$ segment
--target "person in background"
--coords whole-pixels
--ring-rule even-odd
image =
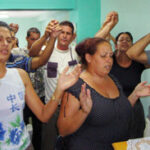
[[[64,94],[61,106],[60,113],[57,124],[58,125],[59,133],[63,137],[65,145],[65,150],[98,150],[102,149],[113,150],[112,145],[113,141],[114,142],[124,141],[129,139],[129,129],[131,117],[132,110],[136,102],[140,97],[145,96],[150,96],[150,84],[146,85],[146,82],[142,82],[137,85],[134,90],[128,98],[125,95],[121,86],[118,81],[113,75],[109,74],[113,65],[113,52],[110,44],[108,41],[101,38],[88,38],[82,42],[77,45],[76,50],[78,54],[81,58],[82,63],[85,69],[82,72],[78,81],[71,87]],[[89,97],[86,102],[86,107],[81,104],[81,98],[87,94]],[[80,92],[85,89],[87,89],[82,96]]]
[[[35,27],[32,27],[28,29],[27,32],[26,38],[27,44],[27,46],[23,48],[19,47],[15,48],[17,47],[13,47],[12,52],[13,54],[20,55],[28,56],[29,58],[29,52],[31,47],[34,42],[40,38],[40,33],[39,29]],[[12,35],[15,39],[15,34],[13,31]]]
[[[24,118],[26,125],[30,124],[31,123],[32,125],[33,130],[32,137],[32,145],[33,143],[34,150],[40,150],[41,146],[41,139],[42,127],[42,123],[32,112],[26,104],[24,111]],[[45,87],[44,86],[44,82],[43,75],[44,71],[43,67],[41,67],[37,69],[33,72],[30,72],[29,75],[30,78],[34,89],[42,101],[43,102],[44,102],[45,96],[44,91]],[[27,47],[24,50],[24,55],[27,55],[29,58],[29,54],[30,48],[31,48],[33,43],[40,38],[40,32],[38,28],[34,27],[28,29],[26,39],[27,43]],[[30,121],[31,118],[31,122]]]
[[[63,21],[59,23],[61,30],[60,34],[57,37],[57,42],[56,46],[55,46],[52,54],[49,59],[44,71],[45,92],[45,103],[47,103],[48,102],[50,97],[52,97],[53,94],[57,84],[59,74],[61,73],[64,68],[68,65],[70,66],[70,70],[74,68],[74,66],[79,62],[78,57],[75,51],[72,47],[70,47],[71,42],[73,41],[75,37],[74,28],[73,24],[69,21]],[[42,133],[43,131],[42,138],[42,150],[54,150],[55,144],[57,139],[58,133],[56,125],[57,120],[59,112],[59,107],[55,114],[49,121],[49,122],[43,125]],[[46,40],[45,37],[42,36],[41,38],[34,43],[30,51],[30,56],[34,56],[38,54],[41,52],[41,47],[45,44]]]
[[[126,96],[129,96],[132,92],[137,84],[140,82],[141,82],[141,75],[142,73],[146,68],[143,64],[133,60],[129,58],[127,54],[125,53],[128,51],[130,51],[130,47],[132,47],[133,43],[133,38],[130,32],[121,32],[116,38],[116,49],[114,53],[114,64],[111,71],[112,74],[117,77],[121,84],[122,84],[124,92],[125,92]],[[139,138],[143,137],[144,133],[145,125],[145,119],[143,106],[140,100],[140,98],[136,103],[133,110],[131,127],[130,130],[130,138]]]
[[[50,39],[49,39],[48,43],[45,49],[41,55],[34,57],[28,57],[21,55],[12,54],[12,52],[6,64],[8,68],[14,68],[12,67],[21,68],[28,72],[28,73],[33,71],[38,68],[46,64],[53,50],[54,45],[56,38],[52,38]],[[48,38],[50,34],[54,27],[54,29],[55,29],[57,25],[57,22],[54,20],[53,20],[47,25],[44,37]],[[1,24],[8,24],[2,21],[0,21]],[[9,29],[10,31],[10,28]]]
[[[0,99],[1,103],[0,108],[0,145],[0,149],[26,150],[33,150],[30,140],[29,135],[26,129],[23,118],[23,110],[25,101],[29,107],[38,118],[43,122],[47,121],[51,118],[60,102],[64,92],[67,88],[73,85],[77,80],[80,74],[81,70],[80,65],[77,65],[71,73],[67,73],[69,67],[66,67],[60,76],[58,80],[57,87],[54,93],[52,100],[45,105],[41,101],[35,92],[33,88],[30,80],[27,73],[23,70],[18,68],[7,68],[6,64],[11,54],[12,44],[11,32],[9,27],[6,23],[1,21],[0,24]],[[53,29],[49,33],[50,38],[55,40],[55,35],[60,29],[53,26]]]
[[[138,83],[141,82],[141,75],[144,69],[145,70],[148,66],[148,60],[146,64],[145,62],[147,61],[134,61],[136,60],[132,58],[131,54],[131,52],[133,56],[133,50],[134,48],[134,52],[142,48],[138,48],[137,50],[137,46],[135,47],[136,44],[133,44],[133,38],[130,32],[122,32],[117,35],[116,40],[115,47],[116,49],[113,56],[113,61],[114,61],[111,72],[110,73],[117,77],[123,88],[124,93],[128,96],[130,95]],[[143,106],[139,98],[134,106],[133,112],[132,115],[132,121],[130,129],[130,138],[138,138],[143,137],[144,133],[145,125],[145,119]],[[108,15],[107,20],[102,30],[95,35],[99,35],[97,36],[102,37],[106,38],[103,35],[105,35],[106,37],[112,29],[116,24],[115,20],[114,22],[113,19],[113,15]],[[145,54],[146,59],[148,55],[145,52]],[[118,20],[117,17],[116,15],[116,20]],[[104,34],[102,35],[101,33],[103,33]]]

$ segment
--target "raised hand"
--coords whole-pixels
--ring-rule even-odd
[[[80,98],[80,102],[81,108],[84,113],[89,114],[92,108],[92,103],[93,105],[92,101],[90,91],[89,89],[86,89],[86,84],[84,83],[81,88],[81,92],[79,98]]]
[[[62,31],[62,29],[60,25],[59,26],[59,22],[55,22],[53,25],[52,27],[51,25],[52,31],[50,35],[52,37],[57,38],[58,36]]]
[[[109,36],[109,34],[110,32],[117,23],[118,21],[118,13],[114,11],[112,12],[110,12],[107,16],[102,26],[99,31],[95,34],[95,37],[107,38],[105,37]]]
[[[138,98],[143,97],[150,96],[150,84],[147,84],[146,86],[147,81],[142,81],[144,82],[139,83],[136,87],[134,91],[135,91],[135,93]]]
[[[49,22],[45,30],[45,35],[47,38],[51,36],[56,38],[61,32],[61,27],[59,26],[59,22],[56,20],[51,20],[53,21]]]
[[[113,11],[111,12],[106,16],[106,20],[104,22],[103,27],[107,25],[111,26],[112,29],[118,22],[118,13],[114,11]]]
[[[80,75],[81,71],[81,65],[80,64],[76,65],[76,66],[73,70],[72,72],[68,73],[67,73],[69,69],[69,66],[66,67],[60,75],[58,81],[57,86],[60,90],[64,91],[76,83]]]

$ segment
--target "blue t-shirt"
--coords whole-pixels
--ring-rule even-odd
[[[19,68],[23,69],[28,72],[28,73],[32,71],[31,66],[32,58],[31,57],[27,57],[22,55],[17,55],[11,54],[7,62],[6,66],[9,68]]]

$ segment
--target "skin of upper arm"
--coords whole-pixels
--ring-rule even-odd
[[[137,57],[137,61],[138,61],[144,64],[147,64],[148,60],[146,53],[145,52],[143,53],[139,56]]]
[[[142,53],[142,54],[135,59],[135,61],[137,61],[145,65],[146,68],[150,68],[150,65],[148,63],[148,58],[145,52]]]
[[[33,57],[32,60],[31,68],[34,69],[36,69],[40,67],[42,65],[38,65],[40,64],[40,57]]]
[[[42,110],[42,108],[44,105],[39,98],[36,93],[32,86],[31,80],[30,79],[28,75],[24,70],[20,69],[18,69],[20,75],[24,84],[25,88],[25,101],[28,106],[36,116],[40,119],[40,117],[39,117]]]
[[[40,54],[40,55],[36,57],[32,57],[31,68],[33,69],[31,70],[36,69],[44,65],[44,63],[45,65],[47,61],[45,60],[41,57],[40,57],[43,53]]]
[[[37,55],[33,55],[29,53],[29,56],[32,57],[37,57],[43,54],[43,53],[42,49]]]
[[[65,93],[62,100],[60,111],[57,123],[58,128],[68,127],[67,126],[68,122],[69,123],[68,121],[72,118],[73,118],[73,117],[76,113],[77,112],[79,111],[80,105],[79,100],[75,98],[72,94],[65,92]]]
[[[148,63],[148,58],[146,53],[144,52],[138,56],[133,56],[131,55],[130,57],[130,54],[127,50],[127,54],[129,58],[140,63],[144,64],[146,68],[150,68],[150,65]]]

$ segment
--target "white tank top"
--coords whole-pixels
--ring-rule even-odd
[[[23,119],[23,110],[25,103],[24,97],[25,95],[25,88],[22,80],[17,70],[18,69],[13,68],[9,69],[8,67],[5,76],[1,79],[0,80],[0,150],[25,150],[28,146],[30,144],[30,140],[29,135],[26,129]]]

